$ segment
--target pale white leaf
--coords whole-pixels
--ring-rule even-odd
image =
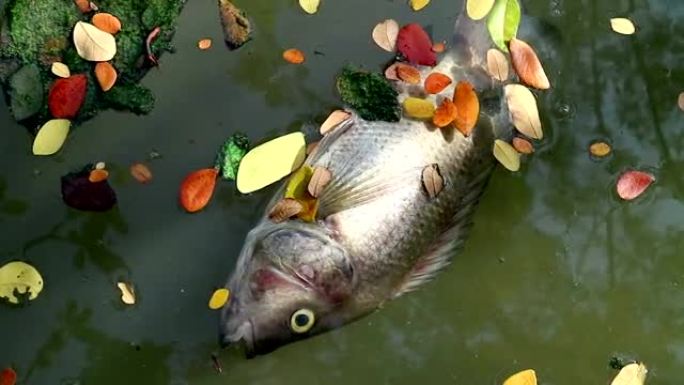
[[[630,19],[626,18],[612,18],[610,21],[612,30],[617,33],[625,35],[631,35],[636,32],[636,28],[634,24]]]
[[[59,62],[53,62],[51,66],[51,72],[55,75],[62,78],[69,78],[71,75],[70,71],[68,67],[68,66],[63,63]]]
[[[527,87],[517,84],[505,85],[504,89],[511,120],[516,129],[523,134],[534,139],[543,139],[543,133],[536,100],[533,94]]]
[[[493,153],[496,159],[507,169],[514,172],[520,170],[520,153],[517,152],[513,146],[506,142],[496,138],[493,149]]]
[[[389,19],[377,24],[373,30],[372,37],[375,43],[381,48],[389,52],[394,52],[396,49],[396,44],[399,31],[399,26],[396,20],[390,19]]]
[[[103,62],[111,60],[115,55],[117,51],[116,42],[114,36],[101,30],[89,23],[80,21],[75,24],[73,35],[73,41],[79,56],[86,60],[90,61]]]

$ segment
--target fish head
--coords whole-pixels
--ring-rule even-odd
[[[220,325],[220,341],[223,346],[243,343],[248,357],[270,352],[285,344],[310,337],[338,327],[348,322],[356,315],[344,305],[353,293],[354,271],[346,251],[319,228],[294,221],[289,221],[268,230],[250,234],[239,259],[237,267],[227,286],[232,293],[230,301],[222,310]]]

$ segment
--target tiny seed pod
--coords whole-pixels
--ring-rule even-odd
[[[437,164],[433,164],[425,167],[422,172],[422,184],[430,199],[437,197],[442,190],[444,186],[444,181],[442,177]]]
[[[303,209],[303,205],[298,201],[292,198],[285,198],[277,203],[273,208],[269,214],[269,219],[276,223],[282,222],[300,213]]]

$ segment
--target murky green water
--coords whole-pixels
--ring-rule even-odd
[[[24,384],[350,384],[414,384],[418,383],[497,384],[513,371],[534,367],[544,384],[606,384],[614,373],[606,364],[614,353],[636,357],[650,365],[649,385],[680,383],[684,358],[684,188],[683,113],[676,108],[676,97],[684,86],[684,3],[679,0],[525,0],[526,24],[521,33],[539,49],[555,88],[540,100],[547,137],[519,175],[497,170],[476,216],[474,230],[464,252],[456,258],[451,268],[423,290],[393,302],[376,314],[337,331],[281,349],[265,357],[246,361],[235,351],[222,352],[223,375],[215,373],[209,356],[216,348],[217,315],[206,307],[207,298],[231,271],[243,239],[271,191],[241,197],[230,184],[223,183],[209,209],[198,215],[185,215],[176,205],[178,183],[188,171],[210,164],[219,142],[238,129],[257,141],[300,128],[310,130],[338,101],[333,87],[335,74],[347,62],[375,70],[390,58],[369,41],[373,24],[387,17],[429,25],[435,39],[447,38],[460,5],[458,0],[436,0],[423,12],[413,14],[403,0],[325,0],[319,14],[305,17],[292,0],[239,1],[258,27],[254,42],[233,53],[218,44],[205,53],[194,48],[197,40],[208,35],[217,43],[222,39],[214,1],[191,1],[183,12],[176,41],[178,53],[163,57],[161,68],[144,79],[159,99],[154,113],[145,117],[109,112],[77,129],[58,157],[45,159],[30,156],[31,137],[0,107],[0,263],[15,259],[28,260],[42,271],[47,285],[38,300],[23,308],[0,307],[0,367],[14,365]],[[108,163],[120,201],[117,211],[102,216],[68,210],[60,199],[59,176],[99,159]],[[644,197],[630,204],[619,202],[612,189],[618,172],[633,167],[653,170],[659,181]],[[163,156],[151,162],[154,182],[144,187],[128,178],[128,165],[146,159],[152,150]],[[626,15],[637,21],[640,31],[632,38],[610,32],[609,17]],[[123,279],[136,283],[140,302],[130,309],[120,303],[115,283]],[[610,141],[616,153],[607,160],[590,160],[585,147],[596,138]],[[279,56],[283,49],[296,46],[310,53],[304,66],[286,65]]]

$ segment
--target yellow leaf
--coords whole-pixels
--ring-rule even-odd
[[[432,119],[435,111],[435,107],[433,103],[427,100],[419,98],[414,97],[410,97],[405,99],[403,103],[403,107],[405,112],[408,117],[418,119]]]
[[[86,60],[91,61],[102,62],[111,60],[115,55],[117,51],[116,42],[114,36],[97,28],[93,25],[85,22],[80,21],[75,24],[73,35],[73,41],[79,56]]]
[[[491,10],[494,4],[495,0],[467,0],[466,7],[467,14],[471,19],[476,20],[480,20],[487,16]]]
[[[411,8],[415,11],[419,11],[426,7],[430,2],[430,0],[409,0]]]
[[[539,113],[535,97],[529,89],[521,85],[515,84],[505,85],[504,90],[512,122],[518,131],[527,136],[534,139],[543,139],[543,134]]]
[[[373,30],[372,37],[375,43],[384,50],[390,52],[394,52],[396,49],[396,44],[398,36],[399,30],[399,26],[396,20],[390,19],[389,19],[377,24]]]
[[[299,4],[302,9],[307,13],[310,14],[314,14],[317,12],[320,5],[320,0],[299,0]]]
[[[237,175],[237,187],[240,192],[244,194],[251,193],[278,181],[300,167],[305,158],[305,141],[303,133],[299,132],[295,132],[272,140],[262,144],[249,151],[241,161]]]
[[[625,35],[631,35],[636,32],[636,28],[634,24],[630,19],[624,18],[612,18],[610,21],[612,30],[617,33]]]
[[[496,139],[494,144],[493,153],[496,159],[507,169],[514,172],[520,170],[520,154],[508,143],[502,140]],[[503,383],[506,385],[512,385],[517,383]]]
[[[625,365],[611,383],[611,385],[643,385],[645,381],[646,377],[648,371],[646,367],[643,363],[633,363],[631,364]]]
[[[34,300],[42,290],[44,284],[41,274],[32,266],[23,262],[16,261],[8,263],[0,268],[0,298],[5,298],[11,303],[18,304],[20,299],[15,296],[15,291],[20,294],[24,294],[29,293],[28,300]]]
[[[71,75],[70,71],[68,67],[68,66],[63,63],[59,62],[53,62],[51,68],[51,72],[55,75],[62,78],[69,78]]]
[[[596,157],[603,157],[608,156],[611,152],[611,147],[608,143],[604,142],[596,142],[591,144],[589,150],[591,154],[592,155]]]
[[[508,81],[509,73],[509,64],[507,59],[505,55],[500,51],[496,49],[489,49],[487,53],[487,70],[490,76],[496,80],[503,82]]]
[[[122,302],[128,305],[133,305],[136,301],[134,288],[131,284],[123,282],[117,282],[117,286],[121,292],[121,298]]]
[[[537,380],[535,371],[533,369],[529,369],[517,373],[511,376],[505,380],[503,385],[537,385]]]
[[[302,220],[308,222],[314,221],[317,213],[319,201],[310,194],[308,190],[308,187],[314,172],[313,168],[307,166],[303,166],[292,175],[286,187],[285,194],[285,198],[291,198],[296,200],[302,205],[302,209],[297,213],[297,217]]]
[[[210,309],[215,310],[221,309],[228,301],[230,297],[230,293],[228,289],[224,288],[215,290],[209,301],[208,305]]]
[[[65,141],[70,129],[71,121],[64,119],[53,119],[43,125],[36,136],[33,143],[33,155],[51,155],[59,151]]]

